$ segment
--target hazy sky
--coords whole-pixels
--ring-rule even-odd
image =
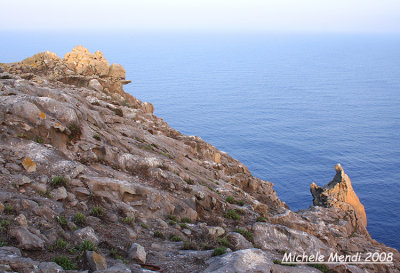
[[[172,30],[241,31],[328,32],[400,32],[400,0],[140,0],[67,0],[0,0],[1,6],[0,30],[32,30],[57,29],[61,30],[72,29],[90,29],[101,30],[105,29]]]

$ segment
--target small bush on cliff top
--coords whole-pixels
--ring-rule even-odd
[[[65,270],[73,270],[77,269],[77,265],[70,260],[71,259],[65,256],[58,256],[51,260],[60,266]]]
[[[168,215],[168,219],[169,219],[176,222],[177,221],[177,217],[174,215]]]
[[[159,231],[155,231],[154,233],[154,237],[164,239],[166,238],[164,234],[163,233]]]
[[[98,141],[102,140],[101,139],[100,135],[99,134],[95,134],[94,136],[93,134],[93,138],[97,140]]]
[[[182,217],[181,219],[181,223],[191,223],[191,219],[188,217]]]
[[[70,135],[68,137],[70,141],[76,139],[80,137],[81,133],[81,129],[77,124],[73,123],[72,123],[68,125],[68,128],[70,132]]]
[[[253,240],[253,235],[251,231],[248,231],[244,229],[238,228],[234,230],[236,231],[235,232],[239,233],[243,236],[248,240],[252,242]]]
[[[133,218],[131,217],[125,217],[123,220],[122,219],[123,223],[127,224],[131,224],[133,222]]]
[[[176,242],[182,241],[181,237],[180,237],[176,235],[172,235],[170,238],[171,241]]]
[[[217,256],[222,255],[226,253],[226,248],[224,247],[218,247],[216,248],[215,248],[212,254],[212,256]]]
[[[315,268],[325,273],[325,272],[329,272],[329,268],[326,265],[322,264],[309,264],[307,265]]]
[[[85,223],[86,222],[86,218],[84,214],[83,216],[83,214],[78,212],[78,214],[77,212],[73,218],[73,222],[78,225],[81,225]]]
[[[90,215],[93,216],[98,217],[102,217],[104,215],[104,211],[102,207],[96,206],[92,208],[90,212]]]
[[[197,250],[198,248],[196,243],[190,240],[186,240],[188,241],[184,241],[183,248],[181,249],[186,250]]]
[[[240,218],[239,214],[234,210],[228,210],[225,215],[225,217],[231,219],[235,220],[239,220]]]
[[[114,108],[113,110],[115,114],[121,117],[123,117],[123,113],[121,109],[119,108]]]
[[[56,219],[58,223],[62,226],[66,226],[68,222],[67,218],[64,216],[56,216]]]
[[[4,208],[5,215],[6,214],[15,214],[15,210],[13,206],[10,204],[6,204]]]
[[[61,176],[57,176],[53,178],[51,184],[54,186],[66,186],[66,185],[68,181],[67,179]]]
[[[80,250],[85,251],[85,250],[92,251],[96,250],[96,245],[92,242],[88,240],[85,240],[81,243]]]
[[[232,196],[228,196],[225,200],[227,202],[231,204],[235,203],[235,201],[233,197]]]
[[[67,242],[60,238],[56,241],[56,246],[58,249],[62,249],[66,248],[68,244]]]

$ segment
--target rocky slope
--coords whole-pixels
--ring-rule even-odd
[[[151,103],[142,102],[123,91],[123,85],[129,83],[125,78],[125,69],[117,64],[110,65],[101,52],[91,53],[84,47],[78,46],[61,58],[50,52],[39,53],[18,63],[0,64],[0,272],[152,272],[321,272],[400,272],[399,252],[373,240],[367,232],[365,212],[342,168],[337,166],[337,176],[325,187],[311,186],[315,206],[294,213],[276,195],[272,183],[255,178],[244,165],[197,137],[183,135],[153,114],[154,108]],[[393,252],[393,264],[340,265],[314,266],[307,265],[287,266],[279,264],[285,252],[328,253],[335,252],[342,254],[377,252]]]

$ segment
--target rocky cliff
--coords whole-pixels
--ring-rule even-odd
[[[61,58],[50,52],[39,53],[20,62],[0,65],[0,272],[7,272],[136,272],[400,272],[399,252],[373,240],[367,232],[365,212],[351,186],[350,180],[340,166],[333,181],[323,188],[311,185],[315,206],[296,212],[290,210],[276,195],[272,183],[254,177],[244,165],[197,137],[184,135],[168,126],[161,118],[155,116],[153,105],[139,100],[123,91],[123,85],[129,83],[125,78],[125,70],[121,65],[108,63],[101,52],[90,53],[85,47],[78,46]],[[393,253],[393,264],[340,265],[342,264],[285,266],[280,263],[285,252],[299,253],[337,253],[345,255],[370,252]]]

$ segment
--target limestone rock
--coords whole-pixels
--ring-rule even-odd
[[[221,154],[216,152],[215,154],[214,152],[213,160],[215,163],[220,164],[221,162]]]
[[[27,226],[27,220],[24,214],[19,214],[21,215],[18,215],[15,219],[18,223],[20,226],[25,227]]]
[[[253,248],[253,247],[252,243],[247,240],[244,236],[236,232],[230,232],[227,237],[227,239],[231,244],[233,249],[236,250]]]
[[[147,255],[145,250],[144,247],[134,242],[129,250],[129,258],[133,259],[134,260],[138,261],[142,263],[145,263],[146,261],[146,255]]]
[[[90,251],[86,251],[86,257],[89,265],[91,269],[95,271],[98,270],[103,270],[107,269],[107,264],[106,260],[102,255],[97,253],[98,252]]]
[[[68,193],[65,187],[60,187],[56,189],[55,189],[50,192],[52,197],[52,199],[57,200],[63,200],[67,198],[68,197]]]
[[[63,268],[60,266],[53,262],[41,262],[38,267],[40,273],[57,273],[64,272]]]
[[[23,227],[16,227],[10,230],[10,232],[11,236],[15,237],[18,241],[19,245],[22,249],[31,250],[43,249],[44,247],[44,241],[36,235],[30,232],[27,228]]]
[[[27,157],[22,161],[22,165],[28,173],[33,172],[37,171],[36,170],[36,163],[31,160],[31,158]]]
[[[126,265],[121,263],[118,263],[105,270],[100,270],[93,272],[96,273],[130,273],[132,272]]]
[[[95,244],[99,244],[99,240],[92,227],[86,227],[75,231],[74,234],[76,236],[80,239],[81,242],[85,240],[88,240]]]
[[[123,66],[119,64],[113,63],[110,67],[109,69],[108,76],[112,78],[121,79],[125,79],[125,76],[126,72]]]
[[[55,53],[48,51],[44,52],[38,53],[34,55],[23,60],[21,63],[30,66],[35,69],[47,70],[48,69],[55,66],[60,60],[60,59]]]
[[[154,108],[153,104],[148,102],[144,102],[142,106],[142,108],[144,112],[144,113],[148,113],[153,114],[154,112]]]
[[[87,48],[80,45],[73,48],[71,52],[66,53],[62,61],[68,68],[72,70],[77,74],[88,76],[94,75],[105,76],[109,73],[109,64],[100,51],[97,51],[93,54],[90,53]]]
[[[254,272],[263,273],[270,273],[271,267],[274,263],[267,253],[259,249],[249,249],[241,250],[226,254],[222,256],[218,256],[210,259],[205,262],[210,265],[202,272],[205,273],[250,273]]]
[[[364,206],[361,203],[358,197],[354,191],[351,182],[350,178],[345,173],[341,165],[339,164],[335,165],[336,174],[332,181],[322,188],[318,186],[314,183],[311,184],[310,189],[314,199],[313,200],[314,205],[318,206],[329,207],[337,207],[341,208],[346,211],[351,209],[355,210],[357,214],[361,219],[361,221],[366,228],[367,224],[367,219]]]
[[[304,253],[319,252],[323,254],[328,254],[330,250],[323,242],[314,236],[302,231],[297,230],[289,228],[285,226],[258,222],[253,225],[252,231],[253,229],[254,244],[259,245],[262,249],[269,250],[273,250],[290,251],[298,253]]]
[[[98,91],[102,91],[103,89],[102,85],[100,83],[97,79],[91,79],[88,84],[88,87],[94,90]]]
[[[221,227],[215,226],[217,227],[207,227],[208,231],[208,233],[212,236],[216,236],[218,237],[223,235],[224,233],[225,235],[225,230]]]

